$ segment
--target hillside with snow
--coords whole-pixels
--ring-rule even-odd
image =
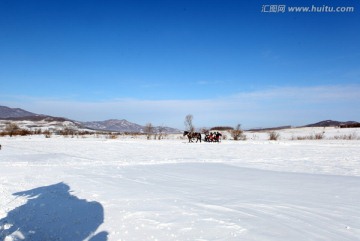
[[[45,130],[56,133],[66,128],[70,128],[76,132],[93,131],[110,131],[126,133],[145,133],[146,127],[135,123],[130,122],[124,119],[121,120],[113,119],[102,121],[92,121],[82,122],[62,117],[55,117],[41,114],[37,114],[18,108],[12,108],[4,106],[0,106],[0,131],[4,129],[5,125],[10,122],[14,123],[20,127],[20,128],[32,131],[37,130]],[[181,131],[175,128],[164,126],[153,126],[153,132],[170,134],[173,133],[180,133]]]
[[[360,208],[358,202],[360,198],[360,129],[322,128],[293,128],[279,131],[279,141],[268,141],[268,132],[246,132],[247,141],[224,140],[220,143],[190,143],[181,135],[170,135],[164,140],[147,140],[143,137],[123,136],[116,139],[110,139],[100,136],[88,136],[73,138],[54,135],[49,139],[41,135],[20,137],[0,137],[1,148],[0,153],[0,240],[87,240],[92,241],[107,240],[111,241],[126,240],[257,240],[277,241],[330,240],[336,241],[358,240],[360,236]],[[317,133],[325,134],[321,140],[294,138],[298,136],[308,137]],[[341,138],[353,135],[352,139]]]
[[[6,130],[6,124],[11,123],[16,124],[19,128],[31,131],[41,130],[42,131],[49,131],[53,133],[56,133],[62,130],[66,129],[70,129],[78,132],[87,131],[93,131],[83,126],[78,122],[77,122],[63,118],[59,118],[46,116],[32,116],[30,117],[25,117],[11,118],[11,120],[0,120],[0,131]]]
[[[94,130],[115,131],[119,132],[136,133],[142,133],[146,132],[146,128],[145,126],[130,122],[124,119],[120,120],[115,119],[111,119],[109,120],[101,121],[97,121],[81,122],[81,123],[84,127],[89,128]],[[168,127],[162,126],[157,126],[159,127],[154,127],[154,132],[175,133],[180,133],[181,131],[175,128]]]

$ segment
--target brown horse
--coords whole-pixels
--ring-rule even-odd
[[[194,141],[192,140],[195,139],[196,139],[196,144],[199,140],[201,144],[201,133],[196,132],[192,132],[184,131],[183,136],[187,136],[189,140],[189,143]]]

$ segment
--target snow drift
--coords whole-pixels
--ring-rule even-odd
[[[282,140],[278,141],[268,141],[259,134],[252,140],[236,142],[189,144],[178,137],[168,140],[116,139],[92,138],[72,138],[54,137],[47,139],[41,136],[0,138],[3,148],[0,152],[0,240],[193,240],[357,240],[360,235],[360,167],[359,140],[336,140],[332,139],[299,141],[286,138],[296,134],[308,135],[308,129],[281,131]]]

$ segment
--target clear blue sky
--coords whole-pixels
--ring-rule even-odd
[[[125,119],[141,124],[149,122],[183,128],[183,121],[186,114],[193,114],[195,126],[230,125],[242,123],[244,127],[263,127],[281,125],[299,125],[327,119],[348,120],[360,120],[360,0],[299,1],[295,0],[281,1],[274,0],[248,1],[207,0],[201,1],[122,1],[80,1],[0,0],[0,105],[23,108],[30,111],[82,120],[102,120],[112,118]],[[350,13],[261,13],[262,5],[279,5],[291,6],[309,6],[354,7],[355,11]]]

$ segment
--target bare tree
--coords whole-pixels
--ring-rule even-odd
[[[201,129],[201,133],[206,134],[208,134],[210,130],[208,129],[210,128],[204,127],[202,128]]]
[[[73,127],[64,125],[63,129],[60,132],[61,135],[66,136],[72,135],[71,136],[73,137],[76,133],[76,131]]]
[[[230,133],[234,140],[245,140],[246,138],[247,137],[243,134],[243,130],[241,128],[241,124],[238,124],[234,129],[230,131]]]
[[[165,132],[165,127],[162,125],[158,127],[158,140],[164,139],[163,138],[166,133]]]
[[[274,131],[270,131],[272,132],[269,132],[269,140],[278,140],[280,136],[280,134]]]
[[[195,130],[195,128],[193,124],[193,115],[189,114],[185,117],[184,126],[185,124],[185,129],[190,132],[194,132]]]
[[[17,133],[20,129],[20,128],[16,123],[8,122],[10,123],[6,123],[5,130],[8,134],[11,137],[16,134],[16,131]]]
[[[154,131],[154,127],[151,123],[147,123],[145,126],[145,132],[147,136],[148,141],[149,140],[151,139],[151,135],[152,135]]]

